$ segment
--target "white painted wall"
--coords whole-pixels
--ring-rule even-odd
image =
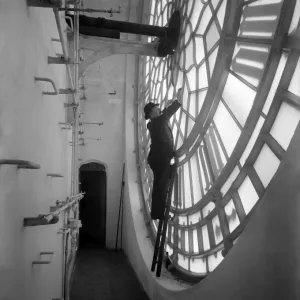
[[[113,56],[105,59],[99,63],[101,66],[97,73],[99,77],[97,83],[101,86],[98,88],[91,88],[87,86],[87,100],[82,104],[84,115],[81,119],[85,122],[103,122],[103,126],[93,125],[85,125],[85,137],[90,138],[101,138],[101,141],[90,140],[86,139],[87,146],[80,148],[80,157],[83,163],[88,160],[94,159],[99,160],[107,166],[107,226],[106,243],[109,248],[114,246],[116,231],[121,182],[123,159],[124,161],[124,134],[123,130],[124,116],[124,102],[123,98],[124,90],[124,56]],[[117,96],[110,96],[106,94],[113,91],[116,90]],[[88,76],[86,82],[93,82]],[[116,102],[109,103],[113,98]]]
[[[106,245],[109,249],[115,247],[115,243],[117,228],[117,222],[119,205],[121,188],[123,161],[124,163],[124,98],[125,76],[125,67],[126,57],[123,55],[114,55],[101,60],[93,65],[86,71],[85,75],[82,79],[86,84],[86,95],[89,100],[81,101],[81,108],[84,114],[82,117],[83,122],[102,122],[105,124],[100,127],[96,125],[84,125],[86,138],[101,138],[102,141],[86,140],[87,146],[80,149],[81,165],[89,160],[98,160],[104,163],[107,167],[107,200]],[[121,1],[104,1],[86,0],[84,3],[85,7],[91,7],[95,9],[116,9]],[[113,15],[113,19],[126,21],[128,18],[128,6],[130,1],[122,1],[122,13]],[[87,15],[95,17],[111,18],[109,14],[97,13]],[[116,91],[116,95],[109,95],[107,94]]]
[[[39,76],[51,78],[56,82],[58,88],[66,88],[66,73],[65,66],[47,65],[47,55],[55,56],[56,52],[62,52],[59,44],[51,42],[51,38],[58,38],[58,33],[52,9],[27,8],[26,1],[12,0],[8,1],[0,1],[0,104],[0,159],[19,159],[32,161],[41,165],[41,170],[17,170],[16,166],[0,166],[0,300],[33,299],[38,300],[62,297],[62,236],[57,234],[57,230],[62,226],[63,216],[56,225],[23,228],[23,217],[36,217],[40,214],[47,214],[56,200],[63,200],[70,195],[70,147],[68,143],[68,132],[61,129],[58,123],[65,121],[64,96],[43,96],[41,91],[52,90],[50,86],[34,82],[34,77]],[[32,266],[32,260],[39,260],[39,251],[55,251],[51,265]],[[46,176],[47,173],[61,173],[65,178],[51,178]]]

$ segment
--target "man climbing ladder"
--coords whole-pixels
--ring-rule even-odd
[[[163,257],[164,255],[164,247],[168,220],[169,218],[169,211],[176,171],[176,165],[170,165],[170,164],[175,152],[172,132],[168,124],[170,119],[181,106],[182,93],[182,89],[177,90],[176,99],[173,101],[169,101],[168,106],[162,111],[158,108],[158,104],[150,102],[144,107],[145,119],[151,121],[146,125],[150,133],[151,141],[150,151],[147,160],[153,172],[154,177],[152,193],[151,215],[151,219],[159,220],[158,228],[154,252],[151,270],[154,271],[157,264],[157,269],[156,276],[160,276]]]
[[[164,213],[166,194],[168,186],[170,170],[170,163],[174,155],[174,144],[172,132],[168,124],[170,119],[181,106],[182,93],[182,89],[178,89],[175,101],[169,101],[169,105],[162,112],[156,103],[150,102],[144,107],[145,119],[151,121],[146,125],[150,133],[151,141],[150,151],[147,160],[149,165],[153,172],[154,177],[152,193],[152,197],[151,218],[155,220],[164,220]]]

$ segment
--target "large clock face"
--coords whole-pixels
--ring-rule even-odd
[[[156,1],[152,0],[148,23],[152,25],[165,26],[173,12],[178,9],[181,13],[181,32],[178,46],[174,54],[165,58],[155,57],[144,57],[139,61],[143,78],[140,91],[138,121],[139,157],[144,199],[149,212],[151,200],[152,174],[146,160],[151,142],[142,111],[143,106],[150,101],[154,101],[164,108],[168,100],[174,98],[177,88],[183,88],[183,97],[182,108],[171,118],[170,125],[172,129],[178,161],[176,192],[172,198],[171,212],[177,216],[178,222],[174,225],[168,227],[168,251],[177,255],[177,267],[193,274],[205,274],[212,271],[223,259],[221,253],[225,244],[226,251],[234,244],[244,227],[248,214],[260,200],[277,170],[289,144],[299,120],[300,92],[298,83],[300,70],[299,53],[284,44],[284,35],[293,33],[299,26],[299,1],[269,0],[248,1],[206,0]]]

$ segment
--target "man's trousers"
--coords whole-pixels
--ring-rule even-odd
[[[166,201],[166,199],[170,176],[170,163],[171,159],[164,157],[159,157],[153,160],[150,166],[153,172],[154,177],[152,193],[151,217],[152,219],[156,219],[163,220]]]

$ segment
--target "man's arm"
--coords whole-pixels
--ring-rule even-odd
[[[176,112],[181,106],[180,102],[178,100],[174,100],[171,105],[170,105],[166,108],[163,110],[162,114],[166,120],[169,120]]]
[[[181,88],[177,91],[176,95],[176,99],[174,100],[168,100],[167,103],[167,107],[163,110],[162,115],[168,120],[172,117],[181,106],[182,93],[182,89]]]

